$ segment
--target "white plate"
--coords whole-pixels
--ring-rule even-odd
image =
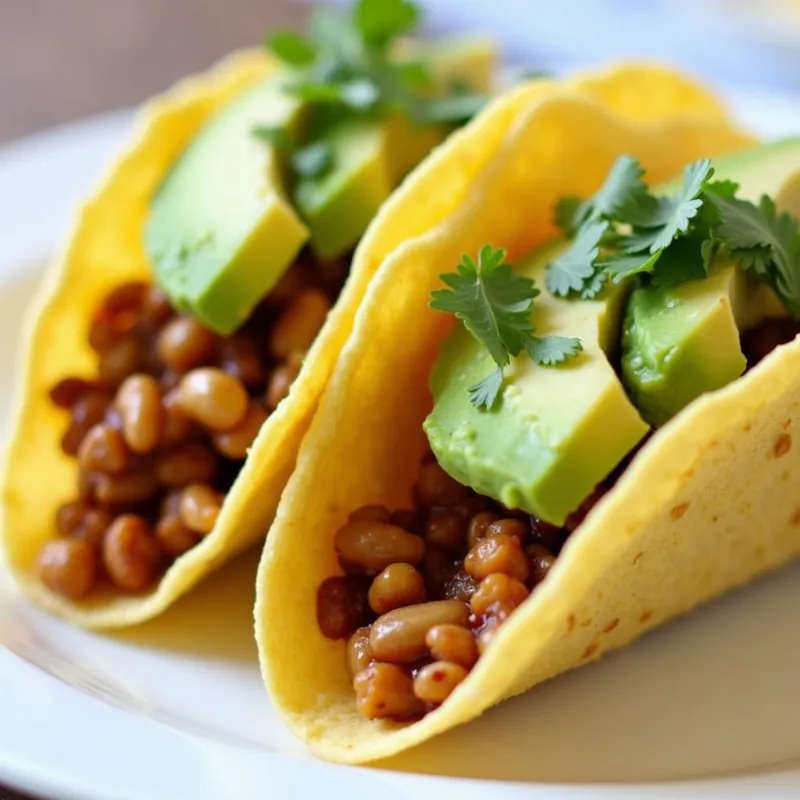
[[[0,590],[0,696],[0,782],[61,798],[177,800],[362,796],[377,793],[388,800],[429,800],[457,793],[462,800],[531,797],[555,799],[594,797],[737,797],[800,792],[800,696],[796,690],[800,664],[800,567],[789,568],[659,631],[597,664],[554,680],[490,712],[477,721],[374,769],[344,768],[315,761],[284,731],[261,686],[250,621],[256,556],[250,554],[217,575],[159,619],[126,633],[105,637],[75,630],[28,607],[4,585]],[[73,205],[87,191],[128,131],[130,115],[118,113],[48,132],[0,150],[0,418],[6,423],[14,345],[22,311],[40,277],[40,263],[62,237]],[[800,116],[789,99],[738,96],[735,105],[767,136],[800,131]]]

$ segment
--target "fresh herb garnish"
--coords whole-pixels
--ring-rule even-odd
[[[418,60],[402,60],[395,55],[395,44],[400,36],[410,33],[420,23],[421,9],[411,0],[357,0],[350,10],[320,9],[312,15],[307,36],[287,29],[275,31],[265,41],[267,48],[291,69],[282,89],[309,104],[309,140],[303,144],[315,144],[323,139],[329,126],[349,117],[402,114],[417,124],[463,124],[485,104],[486,98],[467,89],[451,87],[450,93],[438,97],[432,93],[433,80],[427,66]],[[298,171],[293,160],[292,167],[302,175],[308,174]]]
[[[572,244],[549,265],[546,276],[547,288],[557,296],[577,295],[584,299],[594,299],[608,280],[617,283],[638,275],[648,275],[656,283],[667,284],[707,274],[711,245],[703,245],[718,217],[704,210],[706,191],[715,184],[711,181],[714,171],[708,159],[702,159],[686,166],[681,189],[671,196],[653,196],[643,179],[644,171],[638,161],[624,154],[613,165],[602,187],[585,202],[571,196],[563,198],[556,204],[556,222],[568,235],[575,236]],[[689,258],[684,265],[677,252],[666,255],[675,242],[688,236],[696,242],[697,258]],[[689,249],[683,244],[679,249],[683,255]]]
[[[557,296],[566,296],[571,292],[582,292],[595,275],[595,262],[600,252],[600,242],[609,227],[608,221],[590,220],[580,227],[571,246],[549,265],[546,274],[546,284],[548,291]]]
[[[333,164],[333,154],[330,145],[323,141],[314,142],[304,146],[300,146],[292,139],[284,128],[277,126],[256,125],[252,129],[252,135],[273,145],[282,153],[297,175],[310,178],[321,177],[329,172]]]
[[[555,296],[577,296],[587,300],[597,296],[608,280],[617,283],[634,277],[664,286],[707,277],[714,260],[722,248],[741,269],[770,285],[793,316],[800,318],[800,222],[788,213],[777,214],[774,202],[765,194],[757,205],[737,197],[738,184],[727,180],[713,180],[714,168],[706,157],[684,167],[682,185],[673,196],[652,196],[642,178],[644,171],[635,159],[624,155],[616,161],[602,187],[586,201],[570,195],[559,200],[555,208],[555,222],[573,242],[547,267],[546,286]]]
[[[531,279],[513,272],[511,265],[505,262],[506,251],[486,245],[479,252],[477,262],[464,253],[455,273],[441,274],[441,279],[449,288],[432,291],[430,306],[435,309],[455,314],[477,341],[486,348],[497,366],[486,378],[468,388],[470,401],[479,409],[489,410],[494,407],[502,391],[504,368],[524,349],[536,364],[546,366],[556,365],[578,354],[582,347],[579,339],[559,336],[537,337],[531,321],[534,299],[540,293]]]
[[[720,223],[715,232],[715,237],[726,246],[731,256],[741,268],[753,274],[759,279],[771,285],[789,312],[795,317],[800,318],[800,236],[798,232],[798,219],[787,213],[778,214],[773,200],[766,195],[762,196],[758,206],[747,201],[711,193],[709,197],[716,207],[720,218]]]
[[[682,189],[673,196],[655,197],[647,193],[643,183],[644,191],[630,196],[622,202],[621,206],[606,215],[621,222],[631,224],[635,230],[632,236],[637,239],[637,251],[629,245],[626,249],[627,253],[646,250],[652,255],[669,246],[676,237],[688,231],[690,222],[697,214],[704,201],[700,196],[713,175],[714,171],[709,159],[702,159],[688,165],[684,168]]]

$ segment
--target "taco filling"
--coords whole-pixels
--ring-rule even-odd
[[[93,374],[66,375],[51,388],[50,400],[68,416],[61,441],[62,454],[78,462],[73,499],[60,506],[52,522],[59,536],[43,543],[37,561],[40,580],[53,592],[75,601],[99,589],[131,593],[149,589],[170,564],[212,532],[224,501],[264,421],[284,400],[345,281],[353,250],[382,203],[410,170],[457,126],[467,121],[485,101],[492,78],[493,48],[481,39],[422,44],[397,39],[417,23],[417,8],[404,3],[399,17],[379,1],[360,0],[350,13],[321,12],[312,22],[309,39],[288,31],[273,34],[268,44],[281,66],[231,99],[205,123],[174,164],[152,198],[143,236],[152,279],[116,285],[93,311],[86,337],[96,359]]]
[[[706,158],[687,165],[681,180],[653,190],[644,183],[639,163],[624,155],[615,163],[601,189],[591,198],[563,198],[555,212],[565,237],[509,266],[504,251],[484,246],[475,260],[465,255],[456,272],[440,276],[447,288],[432,292],[431,306],[462,320],[443,343],[431,374],[433,406],[423,426],[430,446],[411,492],[413,508],[396,509],[374,504],[354,509],[332,540],[343,574],[326,578],[317,589],[317,623],[324,637],[347,640],[346,659],[361,716],[411,722],[438,707],[467,676],[502,625],[548,577],[573,533],[620,478],[648,437],[701,395],[725,387],[800,332],[800,236],[793,188],[800,165],[800,141],[785,141],[712,163]],[[688,504],[671,509],[680,517]]]

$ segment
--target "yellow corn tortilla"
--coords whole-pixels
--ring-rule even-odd
[[[486,243],[507,248],[512,261],[555,233],[551,218],[554,201],[566,194],[588,195],[599,186],[617,155],[627,152],[640,160],[654,183],[674,176],[687,161],[750,147],[754,140],[734,128],[711,97],[671,72],[632,66],[503,98],[423,166],[412,183],[425,185],[451,161],[458,163],[469,139],[494,155],[483,170],[470,172],[471,191],[455,214],[425,234],[405,242],[385,259],[371,284],[304,443],[265,546],[257,578],[256,631],[263,673],[272,700],[292,730],[323,758],[344,762],[361,762],[387,757],[478,715],[497,702],[626,643],[653,626],[800,553],[800,501],[791,501],[783,484],[799,465],[800,448],[786,448],[800,410],[800,344],[782,348],[737,383],[692,405],[652,438],[620,481],[571,536],[547,579],[504,625],[469,676],[440,707],[413,724],[364,719],[357,713],[342,642],[327,640],[316,622],[316,592],[323,579],[340,572],[332,543],[335,532],[352,510],[369,503],[406,508],[426,443],[421,425],[431,406],[427,380],[439,346],[454,320],[427,307],[429,291],[440,285],[438,275]]]

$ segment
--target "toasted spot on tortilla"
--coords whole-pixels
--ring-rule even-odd
[[[580,626],[583,627],[587,627],[591,625],[594,621],[594,617],[587,617],[587,618],[581,621]]]
[[[792,444],[792,437],[787,433],[782,433],[776,438],[773,450],[773,454],[775,458],[780,458],[787,454],[791,448]]]
[[[746,433],[750,431],[752,429],[752,425],[749,421],[742,426],[742,431]]]
[[[800,525],[800,506],[795,511],[791,519],[791,524],[797,526],[795,525]]]
[[[582,655],[582,659],[587,659],[591,657],[598,649],[598,643],[592,643],[587,646]]]
[[[789,419],[783,423],[783,431],[787,431],[791,430],[792,425],[792,421],[793,420]]]
[[[636,564],[640,561],[643,556],[643,552],[640,551],[640,552],[636,554],[632,561],[632,564]]]
[[[618,625],[620,621],[619,618],[613,618],[603,629],[602,633],[609,633],[615,629]]]
[[[691,505],[690,502],[684,502],[673,507],[670,512],[670,517],[675,520],[681,519],[685,514]]]
[[[574,614],[569,614],[567,618],[567,633],[571,633],[575,627],[576,619]]]
[[[646,610],[640,615],[639,620],[641,623],[645,623],[651,619],[653,615],[653,610]]]

